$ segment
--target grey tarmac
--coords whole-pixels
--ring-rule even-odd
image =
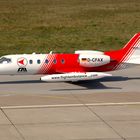
[[[36,76],[0,76],[0,139],[5,140],[74,140],[140,140],[140,67],[134,67],[126,70],[111,72],[114,76],[92,81],[84,81],[76,83],[67,82],[55,83],[44,83],[39,80],[42,75]]]

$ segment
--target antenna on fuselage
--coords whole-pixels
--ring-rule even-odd
[[[51,50],[49,54],[52,54],[54,52],[52,51]]]

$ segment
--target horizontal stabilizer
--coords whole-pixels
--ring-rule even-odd
[[[140,55],[134,55],[130,57],[132,58],[126,61],[125,62],[125,63],[132,64],[140,64]]]

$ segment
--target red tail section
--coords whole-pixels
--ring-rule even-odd
[[[135,54],[133,53],[137,54],[136,53],[140,55],[140,49],[138,52],[138,48],[140,48],[140,33],[136,33],[138,34],[135,34],[127,44],[121,49],[116,51],[106,52],[105,54],[109,55],[112,59],[117,60],[118,62],[114,68],[114,70],[117,69],[121,69],[122,63],[126,62]]]
[[[124,54],[124,56],[122,60],[123,62],[129,59],[134,53],[135,52],[137,52],[137,48],[139,48],[140,46],[140,33],[138,33],[134,35],[130,41],[126,44],[122,50]]]

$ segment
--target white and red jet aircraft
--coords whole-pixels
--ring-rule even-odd
[[[132,38],[122,49],[115,51],[109,51],[105,52],[85,50],[77,51],[73,54],[52,54],[54,53],[46,54],[34,54],[36,53],[31,54],[11,55],[7,55],[0,58],[0,74],[3,75],[27,75],[36,74],[43,74],[46,76],[41,77],[42,82],[43,81],[69,81],[90,80],[97,79],[108,76],[112,76],[109,74],[103,73],[101,72],[112,71],[122,69],[129,67],[131,65],[140,64],[140,33],[136,33]]]

